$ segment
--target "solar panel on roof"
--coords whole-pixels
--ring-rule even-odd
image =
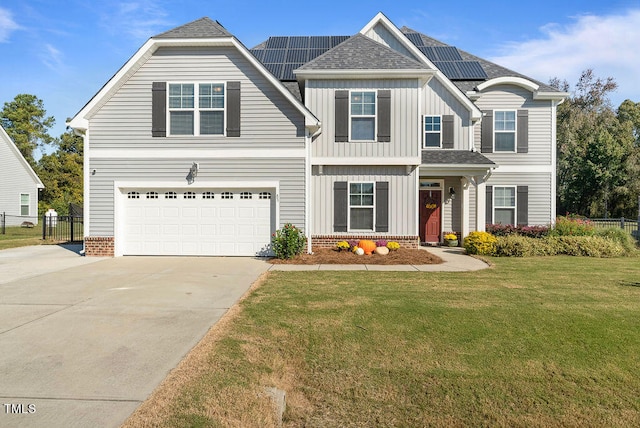
[[[424,47],[419,47],[419,49],[422,53],[426,55],[429,60],[433,61],[437,61],[438,59],[432,47],[426,47],[422,46]]]
[[[331,42],[330,47],[334,47],[341,43],[351,37],[349,36],[331,36]]]
[[[329,49],[327,48],[325,49],[310,49],[307,61],[310,61],[321,55],[327,51]]]
[[[264,49],[251,49],[250,51],[256,58],[257,59],[262,62],[264,55]]]
[[[419,47],[424,46],[422,39],[418,33],[407,33],[406,35],[411,42],[416,46]]]
[[[293,63],[291,64],[284,64],[281,75],[279,76],[279,80],[292,81],[296,80],[295,76],[292,71],[302,66],[302,63]]]
[[[289,37],[271,37],[267,40],[265,48],[270,49],[283,49],[287,48],[288,41]]]
[[[277,79],[281,75],[283,66],[282,62],[278,64],[265,64],[265,66]]]
[[[434,65],[441,71],[450,79],[455,80],[461,80],[461,75],[454,61],[434,61]]]
[[[462,79],[469,80],[484,80],[488,78],[488,77],[481,65],[478,61],[457,61],[456,64],[460,72]]]
[[[291,50],[291,48],[296,49],[307,49],[309,46],[309,36],[293,36],[289,38],[289,42],[288,46]]]
[[[263,63],[283,63],[285,58],[286,50],[284,49],[266,49],[265,52],[264,59]]]
[[[314,49],[327,49],[330,47],[331,41],[331,37],[329,36],[311,36],[309,42],[309,48]]]
[[[438,46],[436,47],[432,47],[439,61],[461,61],[462,59],[456,47],[450,46]]]
[[[286,54],[285,63],[303,63],[307,61],[308,49],[289,49]]]

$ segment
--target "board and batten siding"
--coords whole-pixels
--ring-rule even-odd
[[[499,85],[484,91],[479,99],[475,103],[480,110],[509,110],[528,109],[528,153],[482,153],[488,158],[500,165],[521,165],[526,164],[551,165],[552,159],[552,119],[554,112],[551,101],[534,101],[531,92],[521,87],[509,85]],[[482,124],[475,126],[474,141],[477,151],[481,152],[481,132]]]
[[[216,182],[250,181],[255,182],[279,182],[279,227],[289,222],[303,229],[305,224],[305,158],[285,158],[281,159],[269,158],[201,158],[192,160],[199,162],[199,171],[196,180],[199,186],[210,183],[211,188],[217,188]],[[100,158],[90,160],[90,168],[97,172],[90,177],[89,185],[91,194],[90,216],[91,220],[89,236],[110,237],[114,235],[114,181],[135,182],[183,182],[185,191],[189,189],[185,178],[191,165],[191,160],[155,159],[122,159]]]
[[[494,172],[486,184],[488,186],[528,186],[528,225],[549,225],[552,219],[551,212],[551,186],[552,182],[550,173],[504,173]],[[486,222],[490,222],[489,218]]]
[[[400,42],[395,35],[394,35],[381,24],[377,24],[364,34],[366,36],[373,40],[390,48],[414,60],[418,61],[418,59],[403,45]]]
[[[9,146],[4,140],[0,140],[0,214],[6,213],[6,226],[11,226],[20,225],[22,222],[27,221],[38,224],[38,191],[37,184],[20,159],[16,158],[16,154]],[[30,200],[29,205],[30,211],[29,216],[21,216],[20,194],[30,194]]]
[[[159,49],[120,87],[116,93],[90,115],[91,149],[161,148],[184,149],[196,148],[260,149],[304,147],[304,117],[257,69],[236,50],[230,47],[171,48],[165,47]],[[216,82],[241,81],[241,136],[232,138],[221,136],[188,136],[152,137],[152,83],[157,81],[168,82]]]
[[[428,115],[432,116],[439,115],[454,115],[454,150],[468,150],[469,146],[469,137],[470,115],[468,108],[461,103],[439,80],[432,78],[424,88],[423,92],[422,109],[422,115]],[[422,123],[418,126],[422,129]],[[421,140],[419,144],[424,144]]]
[[[323,132],[312,144],[312,157],[357,157],[370,158],[391,157],[395,158],[404,157],[419,157],[420,142],[416,141],[419,127],[418,100],[419,92],[417,79],[404,79],[400,80],[313,80],[307,82],[306,95],[306,102],[307,106],[323,124]],[[354,90],[368,90],[387,89],[391,90],[391,137],[390,142],[335,142],[335,90]]]
[[[405,167],[385,166],[323,166],[323,172],[320,176],[316,166],[312,175],[312,190],[313,198],[311,207],[312,211],[312,234],[316,235],[333,234],[333,217],[334,213],[333,200],[333,183],[337,181],[358,182],[377,182],[384,181],[389,182],[389,216],[388,220],[389,230],[379,235],[417,235],[416,226],[417,219],[416,180],[417,168],[408,175]]]

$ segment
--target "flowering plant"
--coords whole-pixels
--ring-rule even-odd
[[[400,248],[400,244],[396,242],[392,241],[390,242],[388,242],[386,246],[390,251],[394,251]]]
[[[336,244],[337,251],[346,251],[350,250],[351,246],[347,241],[341,241]]]
[[[449,241],[458,240],[458,238],[456,234],[452,232],[451,232],[444,235],[444,240]]]
[[[382,239],[380,240],[375,241],[376,247],[386,247],[388,243],[386,240]]]

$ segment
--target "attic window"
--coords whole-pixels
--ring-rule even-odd
[[[168,93],[169,127],[170,135],[224,135],[225,102],[225,83],[218,83],[170,83]]]

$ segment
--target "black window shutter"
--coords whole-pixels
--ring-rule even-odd
[[[378,129],[377,142],[391,142],[391,90],[379,90],[377,95],[378,105]]]
[[[378,232],[388,232],[389,214],[389,182],[376,182],[376,208],[375,231]]]
[[[483,118],[481,124],[481,153],[493,153],[493,110],[488,110],[483,112]]]
[[[227,129],[226,133],[227,137],[240,137],[240,94],[241,82],[237,81],[229,81],[227,84]]]
[[[336,181],[334,184],[334,232],[346,232],[347,230],[348,199],[347,182],[340,182]]]
[[[528,153],[528,110],[517,110],[517,153]]]
[[[528,186],[517,186],[517,226],[528,226]]]
[[[442,115],[442,148],[447,149],[454,149],[454,115]]]
[[[348,142],[349,118],[349,91],[345,90],[337,90],[335,93],[335,142]]]
[[[166,82],[152,82],[152,137],[166,137]]]
[[[488,224],[492,224],[493,222],[493,186],[486,186],[486,216],[485,223]],[[476,225],[477,228],[480,225]]]

